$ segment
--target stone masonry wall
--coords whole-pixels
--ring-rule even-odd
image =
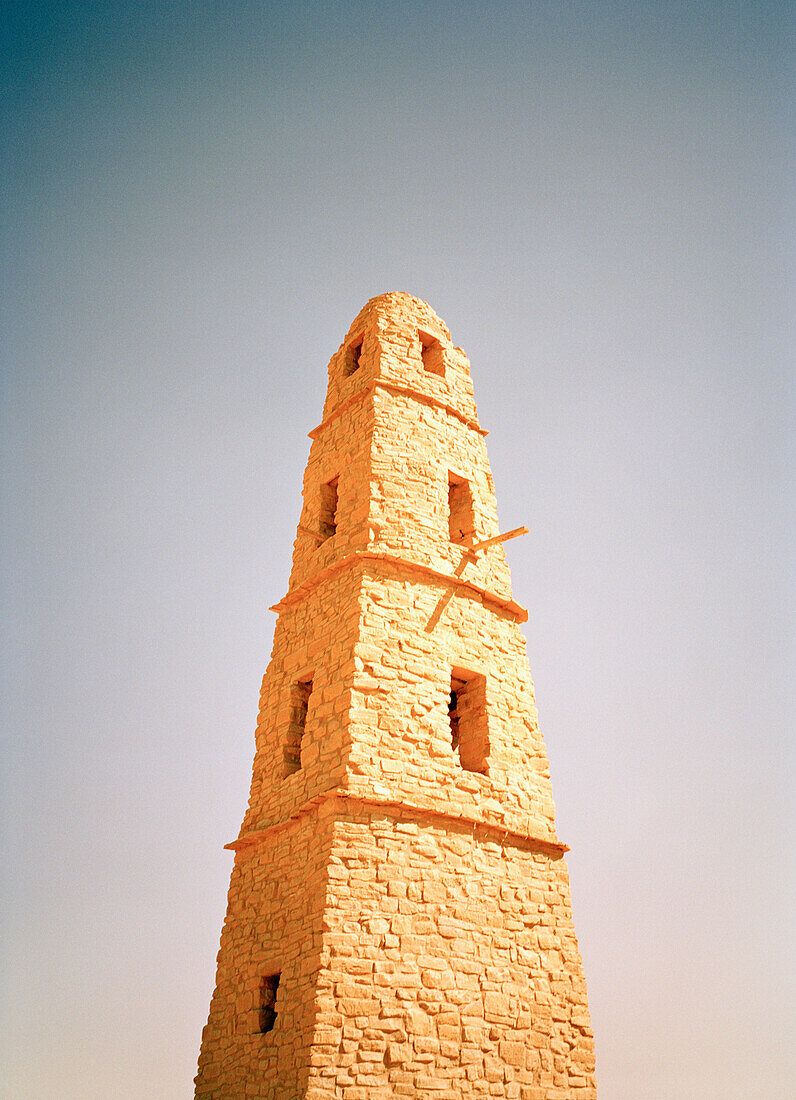
[[[277,622],[272,657],[262,685],[250,801],[242,832],[261,829],[292,814],[312,798],[343,780],[350,737],[347,725],[355,662],[354,651],[359,634],[361,580],[355,571],[337,572],[301,600],[285,609]],[[300,679],[311,678],[313,684],[301,746],[301,769],[285,777],[283,751],[291,720],[291,689]]]
[[[326,906],[309,1100],[379,1100],[391,1097],[515,1097],[524,1100],[560,1100],[595,1097],[593,1046],[580,963],[572,922],[567,872],[564,862],[525,844],[504,842],[495,834],[372,807],[350,807],[335,824]]]
[[[467,480],[472,494],[475,542],[497,535],[499,530],[495,493],[483,434],[436,407],[418,405],[410,397],[379,392],[374,397],[375,418],[370,490],[371,506],[369,521],[372,531],[370,547],[453,574],[462,565],[463,547],[448,540],[448,505],[449,471]],[[510,576],[503,547],[498,543],[466,562],[462,576],[505,597],[511,597]]]
[[[547,756],[539,730],[524,637],[512,616],[485,607],[474,596],[450,595],[450,589],[389,566],[373,568],[366,577],[362,601],[360,636],[355,649],[356,666],[348,718],[351,754],[346,785],[352,792],[373,793],[389,801],[434,808],[443,803],[451,815],[478,819],[545,838],[554,838],[554,812]],[[453,747],[448,712],[452,668],[461,668],[485,675],[489,748],[486,775],[464,770]],[[438,620],[434,622],[441,603],[445,606]]]
[[[367,519],[370,509],[370,478],[372,433],[374,420],[372,405],[361,400],[346,408],[313,439],[304,479],[302,508],[294,550],[292,571],[289,586],[291,590],[355,549],[365,548],[368,541]],[[333,478],[338,478],[337,530],[333,536],[321,540],[322,487]],[[361,385],[358,372],[348,380]]]
[[[209,1021],[204,1030],[195,1095],[202,1100],[296,1100],[306,1094],[316,1010],[315,997],[320,960],[327,871],[331,853],[332,825],[319,823],[317,815],[303,815],[275,831],[260,844],[237,854],[229,891],[228,908],[218,959],[217,987],[211,1003]],[[259,1029],[259,998],[263,976],[280,973],[274,1029],[263,1035]]]

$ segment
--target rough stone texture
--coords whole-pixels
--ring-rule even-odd
[[[289,590],[279,605],[272,658],[263,682],[250,801],[236,850],[214,996],[200,1056],[196,1095],[204,1100],[367,1100],[391,1097],[515,1097],[530,1100],[595,1097],[593,1044],[583,975],[572,920],[564,847],[556,837],[550,780],[520,623],[528,616],[512,598],[509,572],[501,543],[469,554],[466,548],[499,534],[495,496],[466,357],[428,305],[405,294],[387,294],[367,303],[331,363],[323,423],[313,431]],[[279,973],[274,1026],[264,1032],[262,1012]]]

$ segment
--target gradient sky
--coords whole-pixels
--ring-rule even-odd
[[[532,534],[507,546],[516,598],[529,607],[529,653],[572,881],[575,920],[589,988],[601,1100],[786,1100],[794,1091],[792,907],[787,597],[789,300],[792,10],[786,3],[440,3],[39,3],[2,5],[2,148],[3,654],[4,660],[2,1094],[12,1100],[176,1100],[188,1098],[212,988],[234,839],[247,801],[260,680],[270,653],[274,603],[285,591],[311,429],[320,419],[328,361],[365,300],[389,289],[428,299],[469,355],[505,529],[527,522]]]

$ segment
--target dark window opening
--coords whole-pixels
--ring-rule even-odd
[[[259,1032],[263,1034],[270,1032],[274,1027],[277,1015],[276,1004],[277,992],[281,975],[279,972],[263,978],[261,982],[259,1016]]]
[[[469,482],[451,472],[448,481],[449,535],[451,542],[470,546],[474,540],[474,522],[473,501]]]
[[[336,534],[337,524],[338,492],[338,484],[339,478],[336,477],[321,487],[320,502],[320,534],[322,542]]]
[[[458,704],[458,687],[454,686],[455,683],[463,687],[463,682],[452,680],[452,687],[449,702],[449,718],[451,733],[452,747],[454,751],[459,748],[460,738],[460,734]]]
[[[438,339],[421,331],[418,333],[421,347],[421,357],[424,369],[430,373],[443,377],[445,373],[444,353],[442,345]]]
[[[464,770],[486,774],[489,749],[485,685],[485,676],[459,669],[453,669],[451,679],[451,687],[448,710],[453,751],[458,753],[461,766]]]
[[[354,341],[346,350],[344,361],[343,373],[344,377],[350,376],[359,368],[364,338],[360,337],[359,339]]]
[[[290,712],[289,724],[283,748],[284,768],[284,775],[287,776],[301,769],[301,745],[306,725],[309,700],[313,686],[312,679],[295,683],[291,689]]]

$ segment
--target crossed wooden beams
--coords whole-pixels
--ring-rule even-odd
[[[451,576],[451,580],[457,580],[461,578],[468,563],[476,561],[480,552],[494,545],[502,543],[523,535],[529,533],[529,529],[525,526],[521,526],[509,531],[481,541],[471,546],[461,545],[462,553],[461,560]],[[431,632],[437,624],[443,612],[453,596],[456,586],[452,586],[442,595],[425,628],[426,632]],[[320,536],[299,523],[299,531],[314,538],[316,542],[322,541]],[[356,557],[360,556],[362,552],[358,552],[342,561],[342,565]],[[277,610],[281,609],[281,604],[277,604],[271,610]],[[417,568],[422,568],[416,563],[405,562]],[[328,568],[321,571],[320,577],[328,573]]]
[[[529,529],[523,525],[504,533],[487,539],[468,547],[464,547],[464,552],[460,562],[454,571],[453,576],[457,578],[461,577],[468,563],[477,560],[478,553],[489,547],[529,533]],[[454,594],[455,589],[452,585],[449,590],[441,596],[434,611],[427,624],[425,630],[430,633],[438,623],[441,616]]]

